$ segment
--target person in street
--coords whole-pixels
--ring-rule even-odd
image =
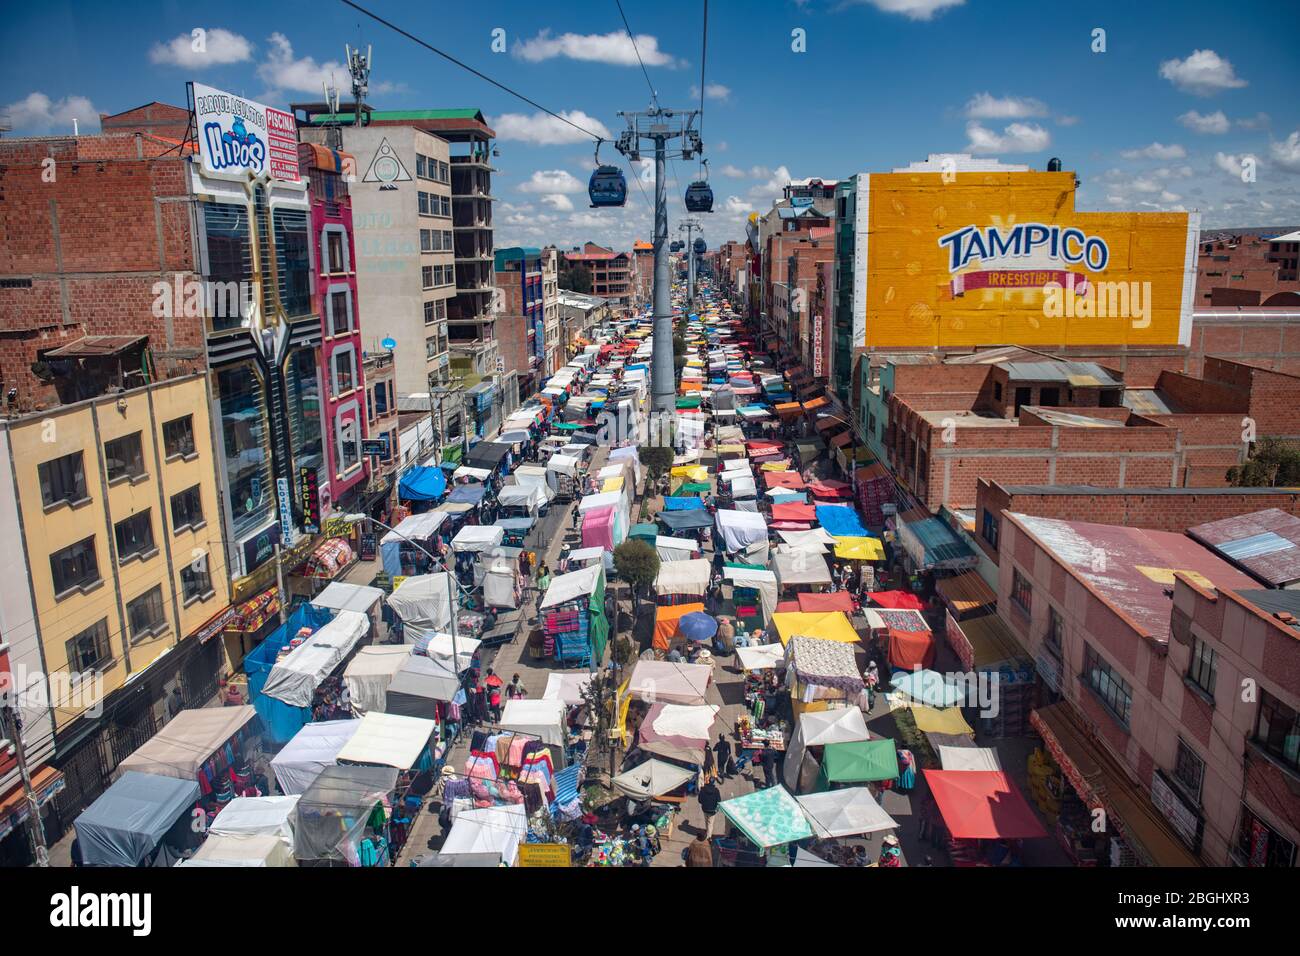
[[[704,837],[707,839],[713,836],[715,821],[721,799],[721,793],[714,779],[709,779],[700,789],[698,793],[699,803],[705,819]]]
[[[726,738],[724,733],[720,733],[717,742],[713,747],[719,776],[723,779],[728,779],[734,771],[734,765],[732,761],[732,745]]]
[[[507,699],[521,699],[527,694],[522,684],[520,675],[516,673],[513,676],[511,681],[507,686]]]
[[[570,559],[570,548],[566,543],[562,548],[557,564],[557,569],[560,574],[568,573]]]
[[[774,748],[770,747],[765,747],[762,752],[760,760],[763,769],[765,785],[769,789],[777,784],[777,771],[778,757]]]
[[[901,852],[897,836],[892,834],[885,835],[878,862],[879,867],[902,867]]]
[[[705,834],[702,832],[692,841],[684,852],[686,867],[713,867],[712,849]]]
[[[706,748],[704,752],[704,761],[702,767],[702,783],[707,783],[713,780],[716,775],[716,759],[711,748]]]
[[[493,723],[499,723],[501,719],[502,707],[501,685],[498,678],[498,684],[488,687],[488,705]]]
[[[879,673],[877,665],[875,661],[871,659],[864,676],[867,692],[868,710],[874,709],[875,696],[879,683]]]
[[[174,718],[184,709],[184,703],[182,694],[179,686],[174,686],[168,701],[168,709],[169,719]]]

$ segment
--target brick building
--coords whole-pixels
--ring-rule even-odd
[[[591,294],[608,300],[612,306],[625,307],[632,304],[633,286],[631,271],[632,261],[628,253],[615,252],[588,241],[581,249],[564,253],[565,261],[571,264],[580,264],[591,272],[592,280]]]
[[[512,370],[518,374],[521,400],[536,391],[538,374],[546,355],[546,346],[542,252],[536,248],[513,247],[495,250],[495,282],[499,293],[496,320],[500,335],[499,348],[506,371]]]
[[[652,304],[654,280],[654,248],[652,243],[638,240],[633,242],[632,253],[633,303],[640,308]]]
[[[1277,230],[1237,230],[1206,232],[1200,238],[1197,266],[1196,307],[1267,306],[1300,306],[1300,230]]]
[[[100,132],[105,135],[133,134],[138,133],[175,144],[184,141],[187,137],[190,121],[189,111],[185,108],[155,101],[136,108],[112,115],[100,113]]]

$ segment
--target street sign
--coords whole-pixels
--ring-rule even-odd
[[[397,342],[391,337],[386,337],[381,342],[381,346],[388,351],[392,351],[396,348]]]
[[[386,437],[377,439],[363,439],[361,444],[362,448],[362,454],[365,456],[375,456],[382,457],[386,455],[388,445]]]
[[[519,853],[518,861],[520,867],[531,867],[566,868],[571,866],[571,847],[566,844],[521,844],[518,849]]]

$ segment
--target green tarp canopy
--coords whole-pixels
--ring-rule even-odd
[[[658,528],[656,524],[652,523],[641,523],[632,526],[628,534],[628,538],[639,538],[653,543],[658,535]]]
[[[610,627],[605,612],[605,574],[602,566],[598,575],[596,587],[590,596],[588,604],[589,614],[589,637],[592,653],[592,667],[598,669],[603,659]]]
[[[892,738],[827,744],[824,749],[818,789],[824,790],[834,783],[862,783],[896,779],[900,774],[895,743]]]
[[[764,565],[735,562],[724,562],[724,568],[755,570],[761,571],[768,570]]]
[[[554,425],[556,429],[564,431],[575,431],[580,430],[582,426],[577,423],[561,422]]]
[[[676,399],[676,409],[694,409],[699,407],[701,403],[701,399],[697,397],[684,397]]]
[[[710,492],[712,489],[709,483],[692,482],[694,483],[685,483],[672,492],[672,496],[686,496]]]
[[[444,446],[442,450],[442,458],[444,463],[452,462],[453,463],[459,463],[463,456],[463,446],[457,442],[457,444]]]
[[[806,839],[814,834],[800,806],[783,786],[777,785],[722,802],[719,807],[732,824],[757,846],[764,849]]]

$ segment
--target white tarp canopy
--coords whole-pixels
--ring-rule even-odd
[[[513,609],[517,608],[519,603],[516,586],[516,578],[517,568],[515,562],[503,556],[498,556],[489,559],[483,570],[481,585],[485,605],[492,607]]]
[[[577,478],[578,474],[578,468],[579,462],[578,458],[556,452],[547,461],[547,472],[553,472]]]
[[[703,596],[707,593],[711,570],[710,560],[702,559],[661,561],[655,584],[656,592],[661,595],[690,595]]]
[[[817,836],[823,839],[858,835],[896,829],[898,825],[883,809],[865,786],[859,786],[797,796],[797,801]]]
[[[497,854],[504,863],[511,865],[515,864],[519,845],[527,834],[527,810],[522,804],[507,805],[463,810],[458,814],[439,852],[442,857],[469,854]]]
[[[592,675],[588,673],[574,672],[552,672],[548,674],[547,685],[541,699],[561,701],[567,705],[576,705],[584,703],[583,691],[591,681]]]
[[[738,458],[734,459],[726,459],[721,462],[721,469],[724,476],[731,473],[752,474],[752,466],[748,459],[744,458]]]
[[[185,780],[194,780],[201,766],[257,714],[251,704],[238,707],[226,707],[187,709],[181,711],[151,738],[119,763],[120,771],[136,771]]]
[[[756,497],[757,491],[755,480],[751,475],[741,472],[727,472],[721,476],[723,480],[729,482],[731,489],[731,493],[734,498],[751,498]]]
[[[768,538],[767,524],[762,514],[747,511],[724,509],[718,509],[716,513],[716,523],[726,549],[730,551],[742,551],[760,543],[766,546]]]
[[[689,559],[689,555],[701,546],[693,539],[659,535],[655,540],[655,547],[661,562],[677,562]]]
[[[483,482],[492,476],[493,472],[492,470],[466,465],[461,465],[452,473],[453,480],[457,480],[468,479],[479,482]]]
[[[817,527],[806,531],[778,530],[778,534],[783,540],[790,551],[802,551],[808,553],[822,554],[827,552],[828,548],[834,546],[837,540],[823,528]]]
[[[712,679],[712,666],[701,664],[676,663],[670,661],[638,660],[630,677],[629,692],[633,697],[648,703],[662,702],[667,704],[700,705],[706,703],[708,687]]]
[[[370,628],[368,615],[353,611],[339,611],[333,619],[322,626],[301,644],[273,666],[263,687],[263,693],[296,707],[310,707],[315,690],[347,657]]]
[[[242,836],[272,836],[280,839],[292,854],[294,847],[294,830],[299,794],[285,796],[237,797],[220,810],[208,829],[209,835]]]
[[[829,585],[831,581],[830,571],[824,556],[803,552],[779,553],[773,556],[773,563],[778,584],[782,588],[794,585]]]
[[[791,739],[784,763],[784,779],[788,788],[795,792],[810,774],[815,775],[817,768],[811,757],[805,762],[806,748],[834,743],[865,741],[871,739],[863,715],[857,706],[814,712],[803,712]],[[804,762],[812,763],[812,767],[803,767]]]
[[[180,861],[177,865],[187,867],[297,867],[297,862],[291,849],[275,836],[263,834],[250,834],[236,835],[211,833],[191,858]]]
[[[387,604],[404,623],[404,640],[409,644],[436,631],[446,631],[450,626],[450,583],[446,571],[407,577],[388,598]]]
[[[736,646],[735,651],[741,665],[745,669],[751,671],[782,668],[785,664],[784,653],[784,647],[778,642],[765,645],[753,645],[746,647]]]
[[[337,581],[331,583],[318,595],[309,602],[315,606],[336,610],[346,610],[367,613],[384,598],[384,591],[378,588]]]
[[[684,705],[665,703],[655,717],[652,726],[656,734],[668,737],[680,737],[698,740],[710,740],[712,728],[720,708],[716,705]]]
[[[440,632],[432,635],[423,648],[424,655],[450,669],[453,662],[453,642],[455,646],[455,653],[458,671],[463,671],[472,664],[474,655],[482,643],[479,639],[458,635],[454,642],[451,633]]]
[[[525,487],[532,487],[539,488],[543,497],[543,503],[551,501],[555,496],[547,480],[547,470],[545,466],[539,465],[521,465],[513,473],[513,477],[517,485]]]
[[[395,645],[382,644],[361,648],[344,671],[344,680],[349,690],[354,709],[359,709],[362,713],[374,710],[383,710],[389,683],[407,658],[411,657],[411,647],[405,644]]]
[[[436,722],[432,720],[373,711],[364,716],[357,731],[338,753],[338,760],[343,762],[394,767],[400,771],[413,768],[427,748],[437,728]]]
[[[624,502],[624,496],[621,492],[606,492],[585,496],[579,502],[578,510],[581,515],[589,511],[597,508],[612,507],[620,507]]]
[[[512,484],[502,487],[498,494],[498,503],[504,507],[524,507],[534,512],[540,509],[547,501],[546,495],[540,487],[533,485]]]
[[[937,748],[943,770],[968,771],[1002,771],[1002,767],[996,750],[989,748],[950,746],[942,745]]]
[[[724,568],[723,573],[724,579],[730,580],[735,587],[753,588],[759,592],[764,624],[769,622],[778,602],[779,588],[775,574],[768,570],[741,568]]]
[[[456,674],[450,669],[450,657],[437,660],[418,654],[412,654],[393,678],[388,687],[384,711],[389,714],[426,718],[436,714],[438,701],[448,702],[452,700],[460,686]]]
[[[504,529],[495,525],[466,525],[460,529],[451,542],[453,551],[460,553],[476,553],[489,551],[501,545],[504,538]]]
[[[697,771],[652,758],[630,770],[613,777],[610,782],[614,788],[627,795],[634,798],[658,797],[680,787],[697,776]]]
[[[310,723],[304,725],[270,762],[278,788],[286,794],[299,795],[307,790],[323,769],[336,763],[338,753],[360,726],[360,719]]]
[[[563,746],[566,742],[565,725],[568,706],[561,700],[535,699],[515,699],[507,701],[498,725],[501,730],[510,730],[538,737],[548,745]]]
[[[380,546],[409,539],[419,542],[425,540],[434,535],[447,518],[447,512],[429,511],[407,517],[380,539]]]
[[[603,573],[603,564],[595,564],[586,568],[564,574],[553,578],[540,605],[540,609],[544,609],[574,600],[584,595],[591,595],[596,589]]]

